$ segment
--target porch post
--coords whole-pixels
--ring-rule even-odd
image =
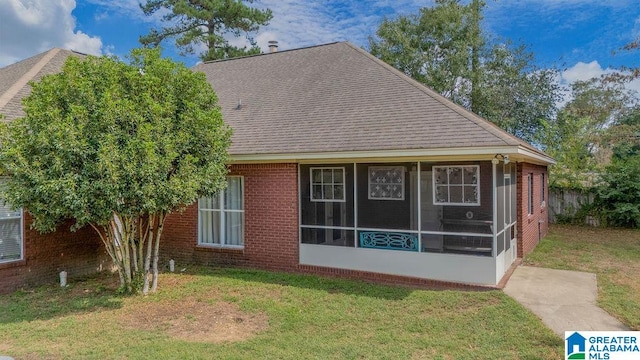
[[[353,203],[354,211],[353,209],[354,215],[354,247],[357,248],[359,240],[358,233],[358,211],[357,186],[357,163],[353,162],[353,174],[354,172],[353,181],[353,191],[354,205]]]
[[[492,164],[492,198],[493,206],[492,233],[493,237],[492,255],[495,259],[497,256],[497,194],[496,187],[497,189],[496,170],[496,164]]]
[[[422,252],[421,239],[421,161],[417,161],[417,219],[418,241],[418,252]]]

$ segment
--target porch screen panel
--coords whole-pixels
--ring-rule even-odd
[[[511,184],[512,189],[511,193],[513,194],[511,201],[511,215],[512,221],[516,221],[517,217],[517,178],[516,167],[514,163],[511,167],[510,172],[512,181]],[[515,235],[515,230],[514,233]]]
[[[496,195],[497,216],[496,223],[496,232],[499,233],[505,229],[505,196],[504,173],[504,166],[501,162],[500,164],[496,165],[496,187],[495,191]],[[504,234],[499,234],[497,238],[497,255],[503,252],[505,248],[504,241]]]
[[[421,162],[420,204],[421,216],[422,251],[451,253],[481,256],[491,256],[493,245],[493,196],[492,165],[490,161],[460,162]],[[438,201],[434,196],[443,197],[446,192],[448,200],[453,196],[453,201]],[[438,191],[433,187],[440,187]],[[450,194],[450,188],[454,193]]]
[[[333,229],[321,228],[303,228],[301,229],[302,243],[305,244],[327,245],[336,246],[341,246],[354,247],[355,244],[354,239],[354,231],[352,230]]]
[[[301,224],[337,227],[354,227],[353,190],[353,164],[323,164],[321,165],[300,165],[300,189],[301,211]],[[319,196],[326,196],[321,202]],[[339,176],[345,178],[335,179]],[[318,185],[321,181],[323,185]]]
[[[372,229],[417,230],[417,209],[418,205],[416,201],[418,188],[417,179],[417,163],[369,163],[365,164],[357,164],[358,217],[358,227]]]
[[[353,163],[343,164],[306,164],[300,165],[300,197],[301,243],[307,244],[354,247],[354,191],[353,186],[354,178]]]

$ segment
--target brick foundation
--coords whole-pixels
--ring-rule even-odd
[[[59,272],[67,270],[70,281],[75,277],[85,276],[110,267],[111,261],[106,254],[99,238],[89,226],[74,232],[69,231],[70,222],[58,227],[59,230],[53,233],[41,234],[30,228],[31,218],[25,210],[24,217],[24,260],[0,264],[0,293],[7,293],[20,288],[29,287],[59,281]]]

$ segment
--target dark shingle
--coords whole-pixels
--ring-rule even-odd
[[[430,149],[460,147],[519,145],[534,149],[529,145],[402,74],[365,51],[346,42],[318,46],[228,60],[210,62],[197,65],[194,70],[203,72],[218,94],[225,121],[234,129],[233,142],[230,151],[233,155],[331,152],[384,150]]]
[[[0,114],[5,115],[5,121],[9,121],[24,116],[22,101],[23,98],[29,95],[31,88],[27,81],[39,81],[43,76],[60,72],[64,63],[69,56],[74,56],[83,57],[86,55],[72,51],[54,48],[46,52],[42,53],[8,66],[0,68]]]

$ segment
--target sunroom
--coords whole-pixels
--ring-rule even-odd
[[[310,265],[473,284],[496,285],[516,258],[516,167],[507,156],[498,154],[492,159],[474,161],[348,162],[299,165],[300,197],[300,264]]]

